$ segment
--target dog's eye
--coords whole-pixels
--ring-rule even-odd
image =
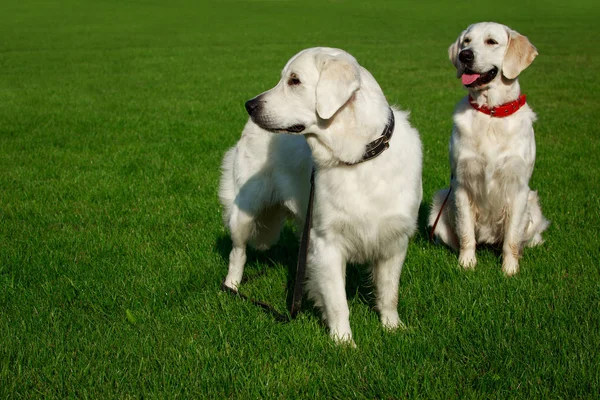
[[[290,86],[294,86],[302,84],[299,78],[296,74],[291,74],[289,79],[288,81],[288,85]]]
[[[469,44],[471,41],[471,39],[469,38],[465,38],[463,42],[466,44]]]
[[[491,39],[487,39],[486,42],[487,45],[495,45],[499,43],[495,40],[490,38]]]

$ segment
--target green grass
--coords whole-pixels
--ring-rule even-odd
[[[0,19],[0,398],[263,398],[406,398],[600,398],[600,201],[599,193],[600,57],[598,50],[600,7],[597,1],[522,1],[466,3],[443,1],[280,1],[42,1],[2,2]],[[521,84],[540,120],[535,124],[539,156],[531,186],[539,191],[544,214],[553,221],[542,247],[526,250],[517,277],[504,279],[497,253],[482,248],[475,272],[460,271],[455,253],[429,244],[421,231],[412,241],[401,280],[399,312],[408,330],[385,334],[371,305],[371,290],[363,268],[349,267],[348,296],[357,350],[334,346],[310,304],[293,323],[281,324],[254,306],[219,291],[231,242],[222,226],[216,192],[221,156],[237,139],[246,120],[243,102],[274,85],[287,59],[302,48],[323,45],[346,48],[377,78],[390,101],[412,111],[411,122],[420,130],[424,146],[424,211],[435,190],[448,184],[447,148],[453,106],[464,93],[447,58],[447,47],[470,22],[496,19],[527,35],[541,52],[522,77]],[[289,229],[280,244],[267,253],[250,253],[245,291],[284,310],[298,246]]]

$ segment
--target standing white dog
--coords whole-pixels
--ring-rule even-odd
[[[414,233],[422,194],[421,176],[422,152],[418,132],[408,124],[407,113],[391,109],[374,77],[350,55],[342,50],[329,48],[311,48],[298,53],[284,66],[280,82],[272,89],[247,102],[246,108],[251,117],[242,134],[242,138],[224,157],[219,195],[223,206],[225,224],[230,230],[233,243],[225,285],[235,289],[242,279],[246,244],[254,242],[261,248],[266,248],[277,240],[283,221],[291,213],[301,225],[307,208],[310,172],[312,167],[311,152],[316,167],[314,208],[307,268],[307,292],[321,310],[330,330],[330,334],[336,341],[353,343],[345,290],[346,262],[372,262],[372,272],[376,293],[376,303],[384,327],[393,329],[401,324],[397,310],[399,280],[410,236]],[[375,140],[381,139],[384,132],[391,134],[387,149],[375,158],[363,162],[367,146]]]
[[[543,242],[541,234],[550,223],[542,216],[536,192],[531,190],[528,185],[534,168],[536,150],[533,126],[536,116],[521,94],[517,76],[532,63],[538,52],[526,37],[503,25],[485,22],[469,26],[449,48],[449,56],[457,70],[457,75],[470,93],[457,106],[454,113],[454,126],[450,141],[451,187],[440,191],[434,197],[429,223],[435,229],[434,233],[445,243],[459,252],[459,263],[465,268],[473,268],[476,263],[475,248],[477,243],[502,244],[502,270],[507,275],[514,275],[519,269],[518,260],[524,245],[533,246]],[[438,215],[440,221],[434,226]],[[447,198],[449,204],[443,206]]]

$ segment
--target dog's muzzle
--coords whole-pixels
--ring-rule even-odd
[[[299,133],[305,130],[305,126],[301,124],[295,124],[285,128],[276,127],[272,126],[269,120],[264,118],[263,108],[265,102],[259,97],[249,100],[245,103],[245,107],[247,112],[253,121],[255,123],[260,127],[266,130],[278,133],[282,132],[293,133]]]
[[[458,58],[464,67],[464,70],[461,76],[461,80],[464,86],[471,88],[473,88],[490,83],[494,79],[495,79],[498,73],[498,68],[494,67],[485,73],[479,73],[472,70],[475,59],[475,56],[472,50],[468,49],[464,49],[459,54]]]

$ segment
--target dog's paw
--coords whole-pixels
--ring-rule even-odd
[[[544,243],[544,241],[542,237],[539,233],[536,233],[525,245],[525,246],[530,247],[534,247],[540,245]]]
[[[477,263],[477,261],[474,250],[462,250],[459,255],[459,264],[465,269],[474,269]]]
[[[341,335],[338,333],[331,333],[330,335],[333,340],[336,344],[337,345],[344,346],[348,346],[352,348],[356,348],[357,347],[352,337],[352,334],[350,333],[345,334]]]
[[[386,330],[391,331],[399,329],[406,329],[405,325],[400,319],[397,311],[394,310],[393,312],[386,312],[388,313],[381,312],[380,320],[383,326]]]
[[[338,345],[351,346],[349,347],[356,348],[356,345],[353,339],[351,329],[332,329],[330,332],[330,336],[334,342]]]
[[[236,279],[233,279],[228,276],[227,276],[225,280],[223,281],[222,286],[223,289],[228,289],[233,291],[237,291],[238,287],[240,282]]]
[[[502,270],[506,277],[511,276],[512,276],[516,274],[519,270],[519,264],[518,259],[517,259],[513,257],[504,257],[503,259],[502,266]]]

